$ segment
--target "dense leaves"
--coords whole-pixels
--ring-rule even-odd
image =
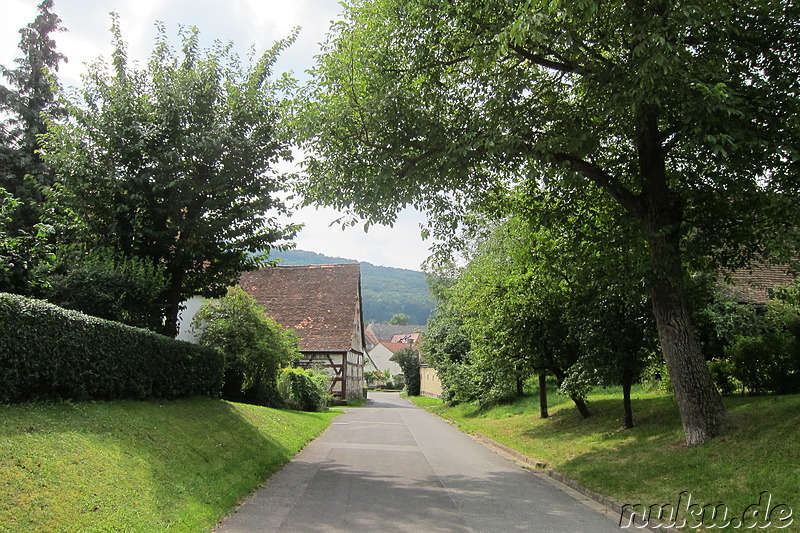
[[[756,254],[769,255],[788,249],[794,238],[800,115],[800,82],[796,67],[800,53],[800,29],[797,5],[780,0],[754,0],[734,5],[727,2],[556,2],[505,0],[450,2],[443,0],[354,0],[346,4],[345,19],[337,24],[316,69],[317,83],[307,90],[305,107],[308,189],[315,199],[378,222],[391,222],[401,206],[411,203],[436,215],[432,230],[447,242],[460,222],[473,213],[501,213],[507,208],[499,200],[512,185],[556,189],[593,183],[624,210],[649,248],[648,286],[664,357],[669,367],[688,442],[699,445],[720,432],[723,408],[696,342],[684,287],[684,264],[691,262],[707,267],[742,265]]]
[[[16,68],[0,67],[0,72],[8,85],[0,85],[0,114],[3,118],[0,128],[0,291],[40,295],[42,286],[46,285],[46,275],[53,258],[51,246],[53,239],[51,227],[43,221],[44,188],[52,184],[52,175],[38,153],[38,136],[46,131],[44,113],[59,114],[59,109],[55,102],[57,89],[56,74],[60,62],[67,59],[56,51],[56,45],[52,34],[63,30],[57,15],[52,12],[53,0],[44,0],[39,4],[36,19],[20,31],[21,38],[19,46],[23,56],[16,59]]]
[[[439,282],[436,291],[441,300],[422,347],[427,362],[439,370],[448,402],[476,399],[484,403],[508,400],[523,394],[523,385],[532,375],[553,376],[563,393],[570,397],[584,416],[590,415],[585,399],[592,387],[599,385],[623,385],[627,427],[633,425],[629,391],[657,347],[653,322],[645,290],[646,260],[643,243],[625,224],[626,220],[613,203],[592,197],[592,188],[582,188],[563,195],[545,194],[524,198],[526,218],[518,216],[495,226],[474,246],[467,265],[448,282]]]
[[[283,368],[280,373],[278,380],[278,392],[287,408],[313,412],[318,411],[324,411],[332,400],[332,395],[328,392],[331,379],[329,375],[311,368],[306,369],[298,368]]]
[[[164,337],[146,330],[135,328],[62,309],[45,302],[8,294],[0,294],[0,402],[15,402],[45,399],[60,399],[91,400],[175,398],[193,395],[218,395],[222,385],[223,357],[214,350]]]
[[[419,396],[421,383],[420,372],[420,360],[418,350],[411,348],[403,348],[394,353],[389,360],[397,363],[400,367],[404,377],[407,394],[411,396]]]
[[[225,356],[225,381],[223,389],[223,398],[267,405],[280,405],[276,389],[279,370],[300,357],[298,340],[292,330],[285,330],[239,286],[229,288],[226,296],[206,303],[195,314],[194,327],[201,332],[198,341],[201,345],[212,347]]]
[[[242,271],[255,268],[263,261],[262,254],[278,241],[293,234],[295,226],[282,227],[274,216],[284,208],[274,194],[284,187],[283,178],[272,169],[277,160],[290,156],[282,128],[281,93],[290,81],[271,79],[273,65],[280,51],[292,42],[292,38],[281,41],[243,69],[230,44],[217,43],[212,49],[200,51],[197,29],[183,29],[180,53],[171,48],[162,25],[149,62],[143,67],[129,63],[117,16],[111,25],[115,49],[110,65],[99,59],[90,65],[81,90],[67,102],[68,118],[51,122],[42,151],[58,175],[60,193],[56,199],[72,213],[78,240],[89,245],[113,247],[121,256],[145,258],[165,266],[170,285],[165,299],[168,304],[164,333],[174,336],[180,302],[197,293],[220,296]]]
[[[148,259],[132,257],[118,257],[114,250],[105,248],[85,251],[78,247],[61,248],[49,278],[49,286],[46,292],[48,301],[65,308],[79,311],[94,316],[123,323],[132,326],[156,330],[162,326],[165,312],[164,298],[168,285],[168,278],[162,265],[155,265]]]

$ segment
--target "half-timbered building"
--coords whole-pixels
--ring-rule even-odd
[[[364,379],[364,362],[366,354],[362,310],[360,264],[337,264],[329,265],[270,267],[243,274],[240,279],[240,286],[255,298],[278,323],[295,331],[299,340],[302,357],[298,365],[304,367],[317,366],[329,373],[332,379],[330,392],[338,399],[345,400],[363,395]]]

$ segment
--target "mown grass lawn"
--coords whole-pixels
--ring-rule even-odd
[[[164,402],[106,402],[0,405],[0,532],[96,532],[105,531],[146,532],[171,531],[192,532],[207,531],[307,443],[328,426],[336,411],[309,413],[273,409],[201,398]]]
[[[440,400],[410,398],[420,405],[456,423],[467,432],[480,432],[504,444],[545,462],[591,489],[612,497],[622,503],[653,505],[677,504],[680,492],[688,490],[694,504],[725,504],[732,517],[739,518],[749,505],[758,503],[761,491],[768,491],[772,497],[771,508],[783,503],[794,511],[793,522],[783,529],[776,529],[778,514],[770,528],[760,529],[767,522],[759,520],[757,530],[800,531],[800,395],[752,397],[738,396],[725,398],[728,414],[728,427],[723,435],[700,447],[690,448],[686,446],[674,398],[659,392],[635,391],[633,404],[635,428],[627,431],[622,426],[621,392],[612,389],[593,393],[589,398],[592,417],[583,420],[568,399],[550,395],[550,418],[543,420],[538,417],[538,397],[526,397],[512,404],[482,410],[476,405],[444,406]],[[705,525],[725,523],[720,520]]]

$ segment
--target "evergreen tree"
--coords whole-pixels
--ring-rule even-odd
[[[67,59],[57,51],[53,33],[63,31],[59,17],[52,12],[53,0],[44,0],[38,7],[38,13],[34,21],[20,30],[21,38],[19,45],[23,55],[15,60],[16,68],[0,67],[0,72],[8,85],[0,85],[0,112],[4,117],[0,130],[0,187],[13,195],[16,201],[5,201],[6,217],[0,243],[0,291],[30,293],[36,284],[35,276],[40,264],[51,256],[46,249],[47,232],[40,226],[42,210],[42,187],[51,184],[48,168],[37,152],[39,135],[45,133],[46,125],[42,113],[54,113],[57,87],[55,76],[60,62]]]

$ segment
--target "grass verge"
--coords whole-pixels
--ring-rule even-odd
[[[732,530],[746,511],[741,530],[754,523],[757,530],[771,521],[772,525],[763,529],[778,531],[780,513],[790,509],[800,513],[800,395],[756,397],[729,397],[725,399],[728,412],[728,427],[723,435],[700,447],[686,447],[674,397],[657,392],[635,391],[633,405],[636,428],[628,430],[622,427],[621,391],[610,389],[589,395],[591,417],[583,420],[568,400],[554,395],[550,397],[550,418],[543,420],[538,417],[538,397],[525,397],[512,404],[482,410],[475,405],[444,406],[441,401],[425,398],[410,398],[416,404],[453,421],[467,432],[480,432],[499,442],[544,462],[593,490],[609,496],[622,503],[664,506],[671,503],[677,507],[681,491],[688,491],[692,502],[702,506],[723,504],[729,512],[727,519],[722,516],[723,508],[719,506],[717,518],[711,519],[711,507],[706,510],[705,530],[714,531],[731,519],[728,528]],[[800,515],[796,515],[782,531],[800,531]],[[762,491],[769,491],[757,506]],[[764,515],[774,509],[772,519]],[[757,510],[764,514],[752,515]]]
[[[5,532],[127,531],[132,532],[176,531],[187,532],[207,531],[329,424],[337,412],[311,413],[279,410],[202,398],[165,402],[135,402],[131,401],[47,404],[0,405],[0,529]]]

